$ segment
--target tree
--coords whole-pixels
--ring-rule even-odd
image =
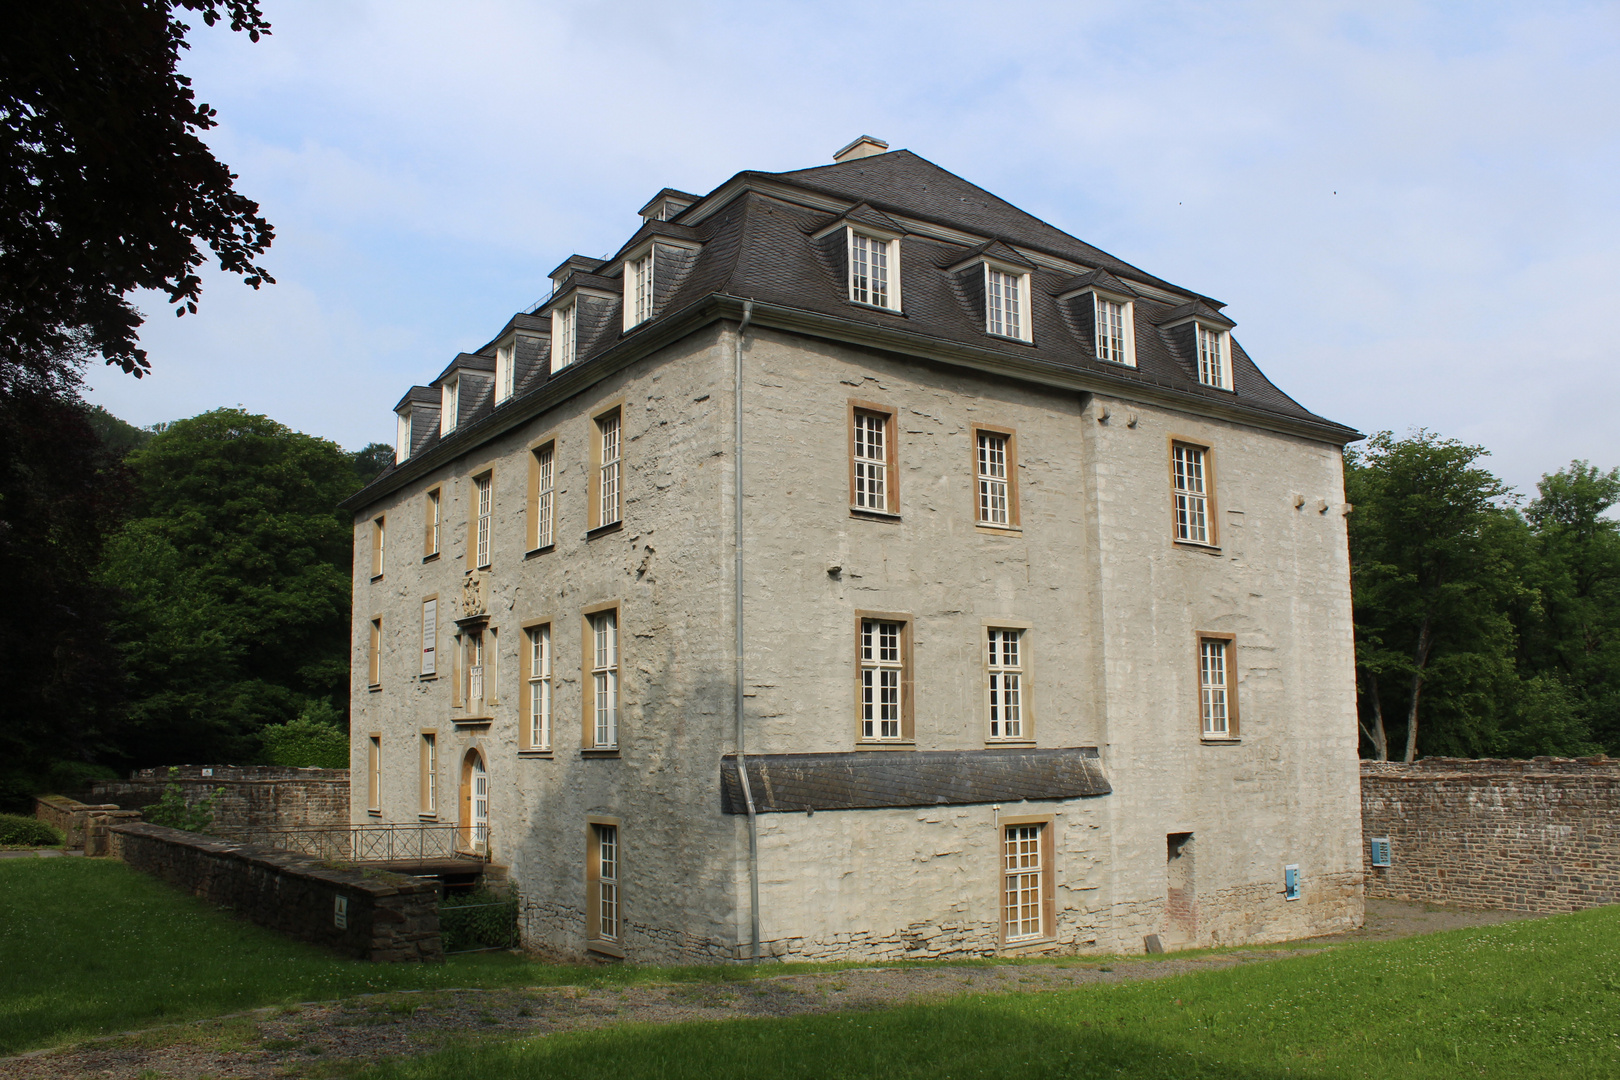
[[[300,434],[262,416],[226,408],[168,425],[128,459],[136,485],[136,514],[110,542],[102,580],[122,589],[125,607],[118,629],[130,681],[129,721],[140,763],[253,758],[261,726],[290,722],[317,702],[328,708],[347,699],[352,540],[350,520],[336,505],[359,487],[351,456],[330,441]]]
[[[0,43],[0,394],[24,383],[45,390],[65,378],[72,382],[89,356],[97,354],[138,378],[150,365],[136,337],[143,318],[125,296],[138,288],[163,290],[178,314],[197,311],[205,244],[225,271],[240,275],[252,288],[273,280],[255,260],[269,248],[274,234],[255,202],[234,191],[234,176],[198,136],[216,125],[215,109],[196,101],[190,80],[176,70],[189,26],[176,17],[180,10],[196,12],[209,27],[228,15],[231,27],[256,41],[270,29],[255,0],[52,0],[48,3],[9,4]]]
[[[1422,430],[1399,441],[1388,431],[1372,436],[1364,450],[1347,455],[1346,495],[1356,508],[1349,521],[1358,677],[1362,692],[1362,731],[1378,759],[1390,755],[1384,703],[1396,701],[1405,737],[1404,759],[1416,759],[1426,686],[1441,683],[1451,720],[1432,741],[1469,753],[1490,745],[1491,732],[1478,723],[1494,688],[1511,675],[1512,625],[1503,611],[1502,594],[1512,589],[1515,577],[1504,558],[1514,528],[1497,503],[1509,492],[1492,474],[1475,464],[1487,451]]]
[[[373,442],[353,454],[355,472],[362,486],[368,484],[395,462],[395,449],[385,444]]]

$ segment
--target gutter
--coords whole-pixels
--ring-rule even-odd
[[[749,858],[750,920],[751,960],[757,964],[761,958],[758,845],[756,807],[751,792],[745,753],[745,680],[744,579],[743,361],[744,336],[753,314],[754,302],[746,299],[735,341],[734,390],[734,546],[735,550],[734,585],[735,667],[735,749],[747,817]]]

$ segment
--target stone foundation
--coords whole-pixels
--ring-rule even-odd
[[[1369,844],[1363,843],[1367,896],[1543,913],[1571,911],[1620,901],[1620,760],[1603,758],[1559,759],[1542,757],[1528,760],[1425,759],[1416,763],[1361,762],[1363,837],[1391,840],[1391,867],[1372,867]]]
[[[196,896],[231,909],[261,926],[353,956],[374,961],[439,961],[443,959],[437,912],[437,885],[432,881],[372,870],[332,869],[309,857],[265,849],[145,823],[115,825],[110,829],[112,854],[129,865]]]

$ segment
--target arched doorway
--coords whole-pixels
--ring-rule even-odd
[[[464,850],[482,853],[487,852],[489,833],[489,781],[486,764],[479,750],[469,750],[463,762],[461,792],[460,843]]]

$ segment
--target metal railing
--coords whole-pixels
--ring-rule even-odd
[[[488,861],[490,857],[490,831],[488,825],[467,827],[452,823],[424,823],[420,824],[364,824],[344,826],[273,827],[221,830],[229,839],[334,861],[362,863],[402,863],[450,860]]]

